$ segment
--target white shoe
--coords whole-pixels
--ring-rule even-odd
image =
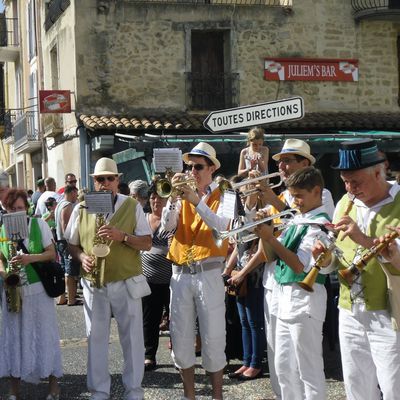
[[[58,394],[48,394],[46,398],[46,400],[58,400],[60,399],[60,395]]]
[[[17,396],[15,395],[9,395],[7,398],[7,400],[17,400]]]

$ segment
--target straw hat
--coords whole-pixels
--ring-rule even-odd
[[[216,152],[214,148],[210,145],[209,144],[204,142],[199,142],[190,152],[183,154],[182,158],[185,163],[189,163],[189,157],[190,155],[195,156],[202,156],[206,157],[211,160],[214,165],[216,169],[220,168],[220,163],[216,157]]]
[[[386,161],[385,157],[379,154],[378,148],[376,142],[370,139],[361,139],[363,140],[358,140],[341,143],[339,149],[339,164],[331,168],[344,171],[353,171],[363,169]]]
[[[90,174],[90,176],[102,176],[117,175],[121,177],[122,173],[118,173],[118,169],[115,161],[109,158],[104,157],[99,159],[96,163],[93,174]]]
[[[310,161],[312,166],[315,163],[316,159],[311,155],[310,146],[305,142],[301,140],[297,139],[287,139],[285,142],[281,152],[272,156],[273,160],[278,161],[282,155],[289,154],[296,154],[306,158]]]

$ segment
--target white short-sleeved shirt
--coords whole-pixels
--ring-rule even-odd
[[[70,244],[75,245],[80,245],[79,228],[79,205],[74,208],[72,214],[64,234],[66,239]],[[141,236],[152,235],[151,229],[145,217],[142,206],[137,202],[136,209],[136,225],[135,229],[132,233],[137,236]],[[108,223],[111,219],[114,214],[121,206],[128,197],[127,195],[118,194],[116,200],[114,213],[111,213],[106,216],[106,222]]]

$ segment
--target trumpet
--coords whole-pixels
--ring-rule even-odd
[[[388,237],[382,242],[372,247],[365,253],[359,257],[354,260],[350,266],[345,269],[337,271],[342,279],[344,279],[348,284],[351,287],[355,280],[360,274],[371,258],[378,254],[383,250],[394,240],[399,237],[399,233],[395,231],[390,233]]]
[[[282,176],[279,172],[275,172],[267,175],[262,175],[258,177],[244,180],[240,182],[233,184],[227,180],[224,179],[219,182],[219,188],[221,192],[225,192],[227,190],[232,190],[236,191],[243,186],[252,184],[256,184],[265,179],[268,179],[277,177],[281,178],[279,182],[275,184],[268,184],[269,188],[274,188],[278,187],[283,183]],[[260,190],[256,188],[250,189],[239,194],[242,197],[246,197],[253,194],[258,193]]]
[[[158,179],[156,183],[156,191],[157,195],[163,198],[167,198],[171,196],[179,196],[182,192],[178,189],[187,185],[191,187],[192,189],[196,190],[196,182],[195,178],[185,175],[181,181],[173,183],[167,178]]]
[[[324,243],[325,249],[317,258],[313,266],[309,272],[306,276],[302,281],[298,282],[298,285],[304,289],[309,292],[313,292],[313,286],[322,267],[326,259],[332,251],[339,256],[343,253],[339,249],[335,244],[337,237],[334,231],[329,231],[328,236],[323,239],[321,237],[320,240]]]
[[[217,246],[221,247],[224,240],[228,239],[228,238],[244,231],[253,229],[255,227],[260,224],[273,220],[277,218],[285,217],[289,221],[295,216],[298,211],[297,209],[289,209],[281,212],[277,214],[266,217],[243,225],[235,229],[223,231],[219,231],[213,227],[212,232],[213,238]],[[254,238],[258,237],[255,233],[253,237],[249,239],[249,234],[246,240],[247,241],[254,239]],[[284,225],[284,223],[278,226]],[[247,237],[245,236],[243,239]]]

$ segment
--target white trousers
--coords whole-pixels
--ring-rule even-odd
[[[322,351],[322,330],[323,322],[315,319],[306,315],[301,315],[290,321],[285,321],[279,318],[277,319],[276,334],[275,365],[281,390],[282,400],[326,400],[326,388],[324,370],[324,365]]]
[[[205,370],[211,372],[216,372],[224,368],[226,364],[225,348],[226,344],[224,289],[223,281],[221,275],[221,268],[216,268],[194,274],[180,273],[173,273],[171,280],[170,329],[172,345],[172,357],[176,366],[181,369],[191,368],[195,363],[195,323],[197,315],[199,322],[199,326],[202,343],[202,365]]]
[[[100,400],[109,400],[111,380],[108,368],[108,357],[111,314],[116,319],[124,360],[124,365],[122,375],[122,381],[125,389],[124,400],[142,400],[144,395],[141,386],[144,373],[144,348],[143,329],[142,306],[141,299],[132,299],[128,292],[125,281],[112,282],[100,289],[92,288],[87,280],[82,279],[83,291],[85,303],[85,310],[86,328],[88,333],[88,371],[87,380],[88,388],[92,395],[91,399]]]
[[[400,396],[400,333],[392,329],[390,317],[388,311],[367,311],[364,304],[353,304],[352,311],[340,309],[339,318],[339,334],[341,354],[345,387],[348,400],[377,400],[381,399],[378,383],[383,394],[383,400],[398,400]]]
[[[276,396],[276,399],[280,400],[281,398],[280,388],[276,372],[275,365],[275,345],[276,327],[277,319],[276,315],[270,314],[270,307],[272,294],[272,290],[266,289],[264,291],[264,315],[266,338],[267,345],[268,365],[270,378],[270,382],[273,390]]]

